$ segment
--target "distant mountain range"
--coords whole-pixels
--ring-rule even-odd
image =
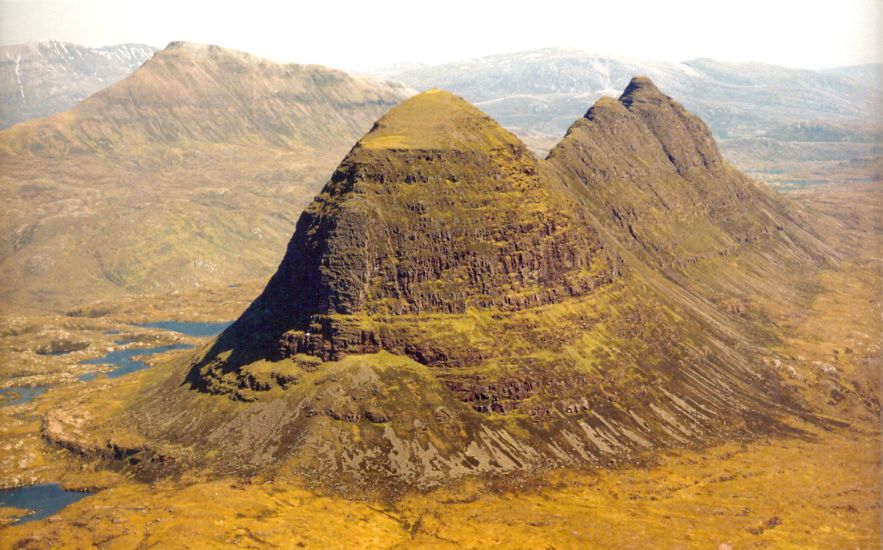
[[[123,44],[94,48],[58,41],[48,41],[20,45],[0,46],[0,129],[24,120],[43,117],[69,109],[90,95],[128,76],[156,52],[156,48],[141,44]]]
[[[869,65],[820,71],[796,69],[757,63],[729,63],[706,59],[697,59],[685,62],[645,61],[599,56],[579,50],[548,48],[465,60],[436,66],[397,65],[375,72],[384,77],[400,81],[418,90],[441,88],[459,94],[508,127],[516,130],[561,136],[575,117],[581,116],[586,105],[605,95],[615,96],[636,74],[649,77],[705,120],[718,138],[758,136],[768,129],[802,120],[847,121],[863,119],[880,107],[883,93],[880,85],[883,65]]]
[[[211,284],[228,284],[268,274],[278,261],[297,216],[349,148],[384,112],[413,92],[398,84],[363,78],[319,66],[283,65],[230,49],[187,43],[174,43],[154,55],[129,77],[95,94],[68,111],[45,118],[23,122],[0,132],[0,186],[7,208],[0,225],[0,276],[3,300],[23,305],[60,308],[129,292],[165,291]]]
[[[853,80],[864,85],[869,85],[878,89],[883,88],[883,64],[866,64],[842,67],[827,69],[823,71],[824,73]]]

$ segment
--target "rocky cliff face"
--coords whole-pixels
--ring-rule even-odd
[[[747,316],[742,286],[764,299],[778,292],[800,295],[801,273],[814,271],[833,259],[790,203],[747,180],[723,162],[705,125],[645,79],[636,78],[618,101],[603,98],[578,121],[546,161],[537,161],[517,139],[461,99],[437,90],[418,95],[390,111],[352,150],[299,221],[285,258],[263,294],[217,341],[164,382],[146,389],[145,401],[132,407],[122,420],[145,443],[137,452],[151,464],[208,465],[217,471],[297,473],[333,487],[391,491],[436,485],[465,474],[497,475],[579,464],[611,465],[676,445],[705,445],[722,439],[790,432],[789,416],[821,422],[776,372],[762,343],[769,341],[762,308]]]
[[[156,48],[140,44],[123,44],[98,48],[89,48],[75,44],[55,41],[0,47],[0,125],[1,129],[25,120],[40,118],[69,109],[92,94],[117,82],[128,76],[137,69],[156,52]]]
[[[256,349],[257,354],[277,358],[309,353],[330,359],[352,350],[376,351],[384,347],[400,351],[410,345],[403,336],[353,328],[353,318],[358,315],[415,316],[437,314],[463,315],[468,311],[517,311],[584,295],[614,280],[613,263],[586,220],[559,198],[540,175],[537,161],[516,138],[463,100],[444,92],[431,90],[402,104],[383,117],[346,157],[320,195],[302,215],[284,260],[264,293],[219,344]],[[255,346],[255,335],[273,338]],[[414,348],[409,355],[424,353]]]

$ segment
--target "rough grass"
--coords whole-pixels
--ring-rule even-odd
[[[70,548],[98,545],[108,548],[128,548],[140,545],[211,547],[220,545],[343,548],[649,548],[716,548],[723,543],[738,548],[877,548],[880,535],[880,443],[875,435],[857,431],[817,432],[818,440],[768,440],[745,445],[731,444],[699,452],[686,451],[668,455],[656,467],[584,473],[559,471],[536,483],[539,487],[518,492],[501,491],[473,482],[408,498],[395,507],[323,496],[283,482],[263,484],[258,479],[245,483],[228,480],[199,483],[120,484],[68,507],[55,518],[0,530],[0,545]]]
[[[515,136],[498,125],[476,108],[461,98],[441,90],[431,90],[408,99],[394,108],[377,122],[371,132],[360,141],[361,146],[371,149],[387,149],[462,150],[466,149],[491,150],[521,144]]]

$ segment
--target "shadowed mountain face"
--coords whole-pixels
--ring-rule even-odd
[[[174,43],[151,58],[131,76],[81,102],[75,109],[43,119],[23,122],[0,133],[0,184],[10,207],[0,226],[0,276],[5,282],[2,299],[22,305],[59,308],[135,292],[165,291],[209,284],[229,284],[272,273],[298,215],[355,140],[389,108],[410,94],[400,85],[359,78],[319,66],[281,65],[236,51],[187,43]]]
[[[121,418],[95,430],[128,440],[145,476],[160,473],[155,464],[205,468],[218,472],[298,474],[330,487],[390,491],[436,485],[464,475],[494,475],[581,464],[611,465],[676,445],[705,445],[725,439],[789,432],[788,419],[795,415],[820,423],[796,391],[781,378],[770,361],[772,305],[781,300],[800,302],[811,291],[806,278],[835,260],[792,203],[745,178],[721,159],[707,126],[643,78],[635,78],[618,100],[602,99],[577,121],[546,161],[537,161],[516,138],[457,96],[441,91],[425,92],[392,109],[356,144],[300,219],[283,261],[261,296],[213,344],[163,382],[151,384]]]
[[[4,128],[25,120],[43,117],[70,109],[90,95],[128,76],[156,52],[156,48],[140,44],[125,44],[95,48],[89,48],[74,44],[55,41],[0,47],[0,129]]]

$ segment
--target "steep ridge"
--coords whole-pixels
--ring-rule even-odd
[[[197,286],[232,284],[252,277],[267,277],[278,262],[296,218],[352,144],[386,110],[411,93],[399,85],[352,77],[342,72],[318,66],[281,65],[240,52],[196,44],[172,43],[124,80],[91,96],[72,110],[43,119],[26,121],[0,133],[0,187],[9,201],[8,213],[0,223],[0,275],[3,300],[30,307],[71,308],[81,303],[138,292],[157,292]]]
[[[142,475],[167,474],[170,467],[224,474],[301,475],[331,489],[390,492],[429,487],[466,475],[503,475],[563,466],[637,462],[665,448],[794,431],[787,420],[795,415],[824,424],[776,369],[765,310],[749,316],[738,306],[741,286],[775,280],[796,300],[810,292],[803,277],[833,261],[833,255],[811,234],[792,204],[749,181],[723,162],[705,125],[642,78],[634,79],[619,100],[602,99],[577,123],[547,161],[537,161],[517,139],[459,98],[440,91],[425,92],[392,109],[359,141],[300,219],[283,261],[265,290],[240,319],[188,364],[178,364],[164,381],[158,375],[114,421],[94,428],[99,440],[120,441]],[[64,439],[64,426],[56,425],[53,437]]]
[[[156,52],[156,48],[141,44],[123,44],[94,48],[58,41],[48,41],[20,45],[0,46],[0,130],[24,120],[44,117],[70,109],[90,95],[128,76]]]
[[[828,182],[867,183],[879,179],[868,166],[883,154],[879,136],[880,107],[883,103],[881,65],[815,71],[755,63],[730,63],[707,59],[673,62],[620,58],[571,49],[547,48],[463,60],[436,66],[396,66],[375,73],[402,82],[418,90],[440,87],[463,96],[516,134],[538,155],[545,156],[576,118],[584,114],[586,106],[603,96],[617,97],[634,74],[646,75],[709,125],[726,159],[747,175],[789,189]],[[807,123],[840,130],[817,132],[808,143],[804,133],[780,132],[781,127]],[[849,133],[849,141],[841,140],[843,133]]]
[[[694,289],[700,296],[743,309],[750,303],[793,296],[794,275],[808,265],[826,265],[837,256],[812,233],[805,214],[765,186],[752,182],[723,160],[706,125],[643,78],[634,78],[618,101],[602,98],[584,116],[573,124],[564,139],[550,152],[549,160],[602,223],[619,234],[619,241],[640,251],[644,262],[655,265],[683,286]],[[736,262],[737,285],[730,275],[733,270],[721,265]]]

